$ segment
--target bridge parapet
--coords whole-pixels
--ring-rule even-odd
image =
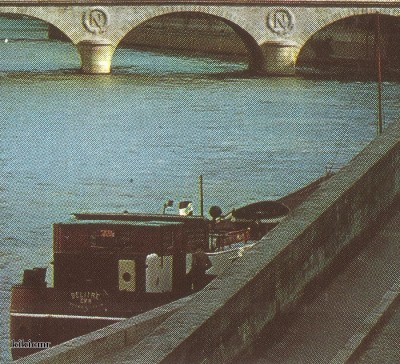
[[[77,5],[81,4],[90,5],[108,5],[153,4],[208,4],[206,5],[225,4],[232,5],[237,4],[244,6],[264,5],[273,6],[306,7],[314,7],[318,6],[331,7],[398,7],[398,0],[89,0],[91,1],[83,0],[0,0],[0,4],[15,6],[23,5],[27,4],[40,6],[45,5],[55,5],[59,4],[68,5]]]

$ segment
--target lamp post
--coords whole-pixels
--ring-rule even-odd
[[[380,42],[381,31],[380,14],[376,12],[376,27],[375,42],[376,64],[377,77],[378,97],[378,106],[377,104],[378,110],[377,131],[377,135],[381,134],[383,129],[382,110],[382,84],[381,61],[381,40]]]

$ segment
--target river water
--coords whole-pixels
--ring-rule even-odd
[[[0,272],[0,363],[9,360],[8,325],[8,310],[11,285],[20,282],[24,268],[47,265],[52,259],[52,223],[67,220],[74,211],[114,211],[159,212],[168,197],[176,201],[187,198],[197,201],[197,176],[203,174],[206,211],[213,204],[221,205],[223,211],[258,200],[278,198],[324,174],[327,164],[344,165],[375,136],[376,86],[373,82],[320,81],[297,78],[264,78],[247,76],[244,63],[204,58],[181,57],[126,49],[116,50],[112,75],[91,76],[79,74],[79,56],[71,44],[45,40],[47,29],[35,22],[22,23],[7,18],[0,25]],[[384,115],[387,123],[397,117],[400,88],[398,83],[384,83]]]

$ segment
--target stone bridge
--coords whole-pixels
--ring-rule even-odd
[[[381,1],[365,0],[338,1],[332,0],[212,0],[112,0],[0,0],[0,14],[18,14],[32,17],[46,22],[57,28],[76,45],[81,59],[81,70],[85,73],[110,73],[113,54],[121,41],[131,30],[149,20],[163,15],[175,13],[195,13],[206,14],[220,20],[230,26],[240,37],[248,50],[250,56],[249,67],[252,71],[273,75],[294,75],[296,62],[302,48],[312,36],[330,24],[345,18],[377,13],[395,17],[400,15],[400,2],[392,0]]]

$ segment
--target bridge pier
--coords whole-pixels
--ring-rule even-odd
[[[81,72],[88,74],[105,74],[110,73],[111,69],[111,63],[115,48],[112,44],[106,41],[98,41],[86,40],[82,41],[77,45],[81,60]]]
[[[290,42],[268,42],[261,45],[261,50],[264,57],[264,61],[263,70],[266,74],[276,76],[295,76],[295,66],[297,57],[300,50],[298,46],[294,43]]]

